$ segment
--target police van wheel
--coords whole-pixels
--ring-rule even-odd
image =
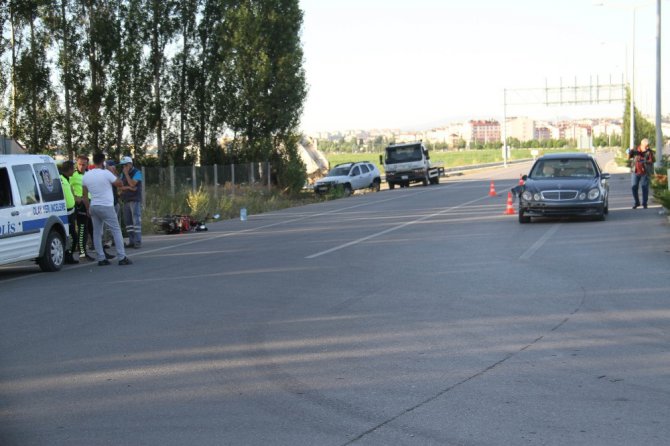
[[[62,236],[57,231],[51,231],[48,235],[44,255],[38,259],[38,264],[43,271],[48,272],[52,272],[60,270],[64,263],[65,250]]]

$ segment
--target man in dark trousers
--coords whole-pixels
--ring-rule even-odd
[[[71,245],[66,248],[65,257],[65,263],[70,264],[79,263],[79,254],[75,257],[72,253],[76,253],[77,240],[76,233],[76,214],[75,207],[76,203],[70,180],[75,170],[73,161],[65,160],[59,168],[60,177],[68,215],[69,230],[71,241]]]
[[[94,260],[93,257],[89,256],[86,250],[88,230],[88,222],[89,218],[84,204],[82,190],[82,179],[87,170],[89,160],[87,156],[81,154],[77,156],[74,172],[70,178],[70,182],[75,198],[75,216],[77,224],[77,234],[72,236],[77,242],[79,253],[79,258],[82,259]],[[77,255],[76,249],[72,254]]]
[[[141,217],[142,211],[142,172],[134,167],[132,159],[128,156],[123,156],[118,164],[122,171],[120,177],[123,184],[119,188],[121,200],[123,204],[123,216],[125,225],[129,240],[126,248],[140,248],[142,243],[141,231],[142,227]]]

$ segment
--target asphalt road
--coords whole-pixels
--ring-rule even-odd
[[[503,215],[508,192],[528,164],[474,173],[445,180],[438,186],[416,187],[363,195],[209,225],[209,232],[145,237],[143,250],[131,252],[135,264],[128,267],[81,264],[53,274],[38,273],[33,265],[0,267],[0,445],[523,445],[662,445],[670,439],[670,224],[657,208],[632,210],[628,175],[615,173],[611,181],[610,213],[605,222],[576,219],[548,219],[521,226],[515,216]],[[488,197],[491,179],[499,195]]]

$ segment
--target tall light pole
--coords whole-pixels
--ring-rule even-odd
[[[635,85],[635,51],[636,29],[636,7],[633,7],[632,41],[631,68],[630,98],[630,137],[629,147],[632,151],[635,147],[635,109],[634,105],[635,101],[634,99]]]
[[[656,167],[662,167],[663,147],[662,122],[661,113],[661,0],[657,0],[657,12],[656,55],[656,118],[655,122],[656,128],[656,144],[657,150]]]
[[[507,148],[507,96],[506,89],[503,90],[504,96],[503,119],[503,149],[502,147],[503,155],[503,163],[504,167],[507,167],[507,157],[508,153]]]

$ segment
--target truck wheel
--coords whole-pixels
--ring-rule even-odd
[[[429,176],[428,178],[428,174],[427,173],[422,181],[423,186],[428,186],[428,185],[430,181]]]
[[[63,238],[56,230],[51,230],[47,237],[45,251],[42,257],[38,258],[37,262],[42,271],[51,272],[59,271],[62,267],[64,263],[64,251],[65,253]]]
[[[388,185],[391,190],[395,188],[395,183],[391,182],[389,182]]]

